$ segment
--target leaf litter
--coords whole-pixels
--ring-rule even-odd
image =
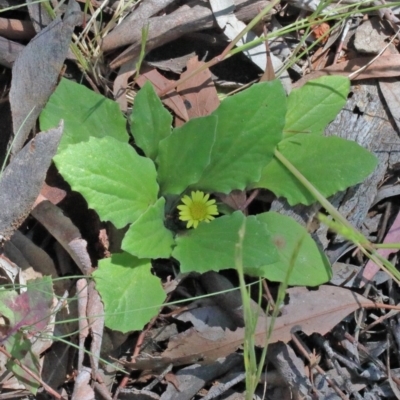
[[[12,159],[0,179],[2,211],[0,232],[4,240],[5,261],[0,268],[7,269],[8,283],[16,285],[22,266],[32,267],[42,278],[28,281],[27,288],[2,289],[1,314],[5,320],[2,326],[3,344],[14,358],[18,358],[33,375],[9,358],[4,358],[6,366],[29,391],[36,392],[41,386],[56,398],[66,398],[66,375],[76,373],[71,399],[92,398],[100,394],[111,397],[114,376],[122,383],[118,389],[121,396],[150,393],[159,398],[191,398],[203,390],[212,394],[211,381],[228,382],[224,390],[234,387],[237,394],[244,394],[238,378],[243,370],[241,348],[244,336],[242,315],[235,296],[213,302],[186,302],[184,310],[168,304],[156,311],[160,315],[143,333],[143,342],[136,344],[123,333],[104,330],[104,306],[93,283],[83,279],[73,284],[53,282],[57,296],[78,297],[78,304],[69,301],[71,315],[67,315],[64,308],[53,314],[53,285],[48,278],[77,273],[87,278],[108,250],[106,242],[114,249],[120,249],[121,233],[112,226],[103,227],[84,202],[71,204],[69,188],[49,165],[56,152],[62,132],[62,127],[38,134],[22,148],[35,126],[38,116],[57,85],[75,27],[81,23],[81,9],[71,0],[64,17],[51,22],[44,10],[29,5],[31,22],[39,34],[24,48],[21,43],[6,41],[0,64],[13,69],[10,98],[16,142],[12,145]],[[270,348],[267,358],[276,370],[268,369],[262,379],[269,383],[267,398],[284,398],[283,388],[310,399],[309,390],[316,390],[318,377],[309,371],[313,368],[320,372],[331,363],[329,374],[338,378],[318,387],[321,398],[328,398],[334,392],[345,398],[388,398],[398,395],[399,376],[396,357],[391,352],[391,364],[385,361],[385,356],[368,350],[369,343],[383,335],[365,329],[366,321],[379,317],[372,308],[384,309],[383,301],[387,301],[396,309],[398,287],[387,277],[377,281],[375,267],[348,253],[339,237],[332,239],[319,230],[326,252],[341,258],[345,265],[356,264],[358,279],[368,279],[368,290],[361,296],[355,279],[351,288],[324,285],[315,290],[294,287],[287,290],[286,304],[281,308],[268,341]],[[184,5],[176,9],[170,2],[145,1],[129,10],[126,20],[104,36],[102,44],[106,59],[114,68],[139,55],[142,24],[137,24],[132,34],[125,30],[130,21],[149,20],[151,28],[146,51],[153,50],[152,57],[173,58],[169,43],[175,41],[175,49],[187,46],[180,36],[190,36],[202,30],[191,42],[186,54],[195,53],[180,76],[151,69],[135,78],[127,77],[125,110],[132,106],[132,87],[150,81],[159,94],[177,82],[177,89],[160,98],[175,116],[175,127],[193,118],[211,114],[218,106],[222,80],[232,81],[236,70],[240,71],[239,87],[260,75],[266,63],[262,62],[251,76],[249,63],[237,57],[234,64],[223,63],[182,82],[191,72],[218,55],[212,40],[224,43],[222,34],[205,30],[217,27],[212,10],[205,5]],[[356,72],[352,80],[377,79],[386,99],[388,111],[373,90],[364,99],[353,85],[358,101],[349,100],[338,118],[348,122],[357,119],[361,132],[368,129],[368,118],[396,121],[389,129],[398,124],[396,87],[390,87],[385,79],[398,76],[398,53],[366,57],[351,51],[348,36],[343,60],[311,74],[305,61],[300,59],[293,70],[305,75],[291,84],[295,88],[318,76]],[[33,339],[38,332],[51,334],[52,318],[56,315],[61,320],[77,318],[80,324],[60,324],[65,332],[80,331],[78,364],[60,367],[60,376],[51,378],[49,367],[41,367],[38,360],[45,348],[32,353]],[[349,191],[343,203],[351,204],[352,215],[359,215],[358,224],[379,215],[380,221],[374,226],[387,225],[387,219],[395,219],[383,243],[397,241],[396,201],[383,197],[375,207],[372,194],[366,204],[372,207],[361,212],[354,194]],[[166,283],[181,282],[175,291],[169,294],[175,301],[202,294],[207,285],[195,276],[175,276],[169,265],[155,260],[152,268]],[[150,370],[154,381],[146,387],[135,377],[127,387],[126,380],[115,374],[120,364],[106,365],[98,361],[104,357],[111,363],[123,348],[135,356],[129,361],[119,360],[127,370]],[[247,22],[266,6],[265,0],[249,5],[242,1],[230,2],[232,20]],[[390,149],[380,176],[396,187],[397,147],[389,142]],[[255,343],[262,349],[266,343],[266,331],[272,318],[258,309],[258,322],[255,333]],[[248,199],[244,192],[218,195],[232,208],[248,210]],[[56,207],[41,189],[47,172],[47,183],[67,194]],[[87,84],[106,93],[111,93],[95,69],[85,74]],[[396,315],[392,315],[393,326],[382,325],[391,335],[386,347],[399,346]],[[278,7],[266,18],[274,21],[300,12],[290,7],[286,10]],[[258,205],[272,202],[268,193],[248,192]],[[368,369],[360,355],[365,353],[379,372],[366,379]],[[285,205],[299,220],[304,219],[312,232],[311,221],[299,207],[292,209]],[[272,305],[277,288],[270,283],[264,290]],[[294,371],[290,364],[297,365],[297,377],[304,383],[298,386],[285,370]],[[368,309],[361,324],[351,314],[361,308]],[[317,39],[329,29],[325,24],[313,27]],[[312,3],[295,2],[294,6],[302,10],[309,9]],[[3,387],[14,391],[19,384],[3,381]],[[351,362],[361,383],[345,372],[351,371]],[[357,29],[375,29],[359,20]],[[106,379],[103,374],[105,367],[115,371]],[[389,9],[383,9],[382,13],[397,21]],[[319,334],[326,337],[324,346],[316,339]],[[236,281],[236,276],[227,271],[228,280]],[[59,343],[48,340],[48,345],[56,349]],[[312,353],[316,349],[324,353],[315,356],[314,365]],[[35,20],[38,16],[47,27],[39,26]],[[376,236],[376,231],[364,231],[369,236]],[[328,246],[330,241],[337,247],[335,252]],[[306,368],[303,359],[308,359],[312,365]],[[100,228],[107,237],[100,240]],[[120,50],[123,45],[131,45],[126,51]],[[375,183],[370,193],[378,192]],[[39,291],[34,281],[44,286]],[[272,375],[277,371],[281,382]],[[383,256],[388,256],[390,251],[381,251]],[[75,79],[82,80],[75,70]],[[383,214],[382,203],[388,211]],[[84,349],[91,353],[87,359]],[[371,148],[372,139],[365,146]]]

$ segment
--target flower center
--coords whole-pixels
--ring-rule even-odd
[[[205,203],[201,202],[193,202],[190,208],[191,215],[194,221],[195,220],[201,221],[205,219],[207,215],[207,207]]]

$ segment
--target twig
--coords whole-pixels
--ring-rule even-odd
[[[316,369],[318,373],[322,375],[335,392],[339,395],[342,400],[349,400],[349,399],[345,394],[326,373],[318,364],[313,363],[312,359],[313,355],[310,355],[306,349],[304,347],[300,341],[295,333],[292,333],[292,339],[294,343],[300,352],[302,353],[309,363],[310,367]]]
[[[25,372],[38,382],[41,384],[45,391],[57,399],[63,400],[63,397],[49,386],[38,376],[9,353],[5,349],[4,347],[0,347],[0,352],[2,353],[16,364]]]

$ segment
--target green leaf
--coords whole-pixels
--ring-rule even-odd
[[[158,178],[162,194],[180,194],[190,185],[198,182],[205,168],[210,162],[210,158],[211,150],[215,140],[215,135],[218,119],[214,116],[208,116],[208,117],[192,119],[181,127],[174,129],[172,134],[164,140],[160,142],[159,153],[157,160],[158,168]]]
[[[105,308],[105,325],[111,329],[120,331],[124,333],[136,330],[141,330],[152,318],[158,314],[159,309],[164,301],[166,296],[163,290],[159,279],[151,274],[151,264],[149,259],[138,259],[127,253],[122,253],[118,254],[113,254],[111,258],[100,260],[99,267],[93,274],[96,283],[96,287],[100,294]]]
[[[91,137],[95,137],[100,138],[110,136],[122,142],[128,142],[128,135],[126,129],[126,121],[117,103],[106,98],[81,85],[66,79],[61,79],[60,83],[50,98],[46,106],[40,116],[40,125],[42,132],[58,125],[62,118],[64,121],[64,133],[58,151],[59,153],[69,145],[86,141]]]
[[[172,232],[164,226],[164,218],[165,200],[162,196],[155,204],[149,207],[147,211],[143,214],[131,225],[122,242],[122,249],[139,258],[169,258],[171,254],[174,241]]]
[[[285,282],[289,267],[291,267],[292,257],[297,254],[294,265],[288,280],[288,285],[294,285],[317,286],[330,280],[332,274],[330,265],[328,260],[305,229],[292,218],[273,212],[267,212],[256,216],[257,220],[265,225],[268,229],[270,233],[279,258],[276,262],[257,268],[246,268],[245,272],[249,274],[264,277],[272,281]]]
[[[256,84],[242,92],[224,100],[219,107],[211,114],[218,117],[218,122],[215,143],[212,149],[210,163],[206,168],[200,180],[191,188],[211,192],[219,192],[228,193],[235,189],[243,189],[249,184],[259,180],[262,168],[272,159],[275,146],[282,138],[282,131],[285,123],[286,105],[286,96],[279,80]]]
[[[27,368],[38,376],[40,376],[41,369],[38,354],[34,354],[32,350],[32,345],[30,341],[23,332],[17,332],[8,338],[4,343],[5,348],[13,357],[21,362],[23,366]],[[40,385],[41,384],[27,372],[12,360],[8,360],[6,364],[7,370],[12,372],[20,383],[24,385],[26,389],[35,395]]]
[[[376,157],[354,142],[335,137],[326,137],[304,134],[299,134],[281,142],[278,147],[279,151],[326,197],[362,181],[374,170],[377,164]],[[315,199],[304,187],[275,157],[263,170],[261,180],[252,187],[271,189],[277,196],[286,197],[289,204],[293,206],[298,203],[308,205],[314,203]]]
[[[136,221],[148,208],[156,202],[158,193],[158,185],[156,181],[156,170],[154,164],[150,159],[139,156],[131,146],[110,137],[100,139],[92,138],[87,141],[69,147],[54,158],[57,168],[74,190],[79,192],[84,196],[90,207],[96,210],[102,220],[111,221],[117,228],[121,228],[128,223]]]
[[[161,101],[155,92],[151,82],[146,82],[145,84],[137,94],[135,98],[135,104],[131,115],[132,127],[132,132],[137,145],[143,150],[147,157],[155,160],[157,156],[159,142],[170,135],[171,131],[172,116],[163,106]]]
[[[284,129],[284,137],[287,138],[299,133],[323,134],[324,130],[328,123],[333,120],[346,103],[351,81],[347,77],[335,76],[324,76],[306,83],[303,87],[293,90],[288,97],[286,119],[286,123]]]
[[[200,223],[197,229],[189,230],[176,238],[177,245],[173,252],[172,256],[180,262],[180,266],[181,272],[187,272],[194,271],[202,273],[212,270],[217,271],[230,268],[235,268],[235,247],[239,240],[239,230],[245,223],[245,234],[243,244],[243,265],[246,267],[255,268],[277,261],[277,255],[276,250],[271,241],[271,237],[265,225],[260,223],[254,216],[245,217],[241,212],[236,212],[230,215],[218,218],[208,223]]]

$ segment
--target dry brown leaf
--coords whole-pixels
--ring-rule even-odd
[[[400,62],[400,55],[388,55],[379,57],[370,65],[358,75],[350,79],[355,80],[378,78],[386,78],[400,76],[400,70],[399,66]],[[324,69],[310,73],[295,83],[292,87],[297,88],[302,86],[308,81],[322,76],[331,75],[338,75],[347,76],[363,67],[373,60],[375,57],[361,57],[336,64]]]
[[[227,195],[225,194],[218,194],[218,198],[224,203],[235,210],[242,210],[244,205],[246,204],[247,199],[247,195],[245,191],[235,190],[232,191],[232,192]]]
[[[305,288],[292,288],[287,291],[289,298],[289,304],[282,309],[282,315],[276,319],[269,343],[281,341],[288,342],[291,338],[291,332],[299,329],[309,335],[315,332],[324,335],[350,313],[361,307],[373,307],[374,303],[360,295],[344,288],[322,285],[318,290],[310,291]],[[136,359],[134,364],[124,364],[128,367],[138,369],[159,368],[169,364],[180,365],[198,362],[210,362],[234,352],[243,343],[244,333],[244,328],[239,328],[234,331],[226,330],[224,336],[217,340],[211,340],[192,328],[171,338],[168,348],[162,353],[161,357],[148,359]],[[257,323],[255,342],[257,346],[265,346],[267,328],[271,321],[271,318],[263,318]]]
[[[186,108],[182,99],[180,95],[174,90],[168,93],[161,98],[162,102],[172,110],[178,117],[184,121],[188,121],[189,117]],[[153,85],[157,94],[161,92],[174,81],[169,80],[160,74],[157,70],[154,69],[150,71],[143,74],[137,78],[136,82],[141,88],[148,79]]]
[[[41,189],[40,194],[55,205],[59,203],[66,197],[67,193],[65,190],[56,187],[52,187],[48,185],[45,181]]]
[[[39,196],[36,202],[36,207],[31,211],[32,216],[40,222],[48,231],[62,246],[69,254],[81,270],[84,275],[89,275],[92,271],[92,264],[87,249],[87,242],[81,238],[81,235],[78,229],[69,218],[64,215],[60,208],[59,208],[41,196]]]
[[[0,180],[0,202],[2,205],[0,212],[0,234],[4,239],[8,239],[27,217],[39,193],[42,186],[52,159],[55,154],[63,132],[63,124],[60,124],[58,127],[39,134],[26,145],[14,158],[4,171]]]
[[[13,156],[21,149],[43,108],[56,86],[59,75],[68,51],[71,38],[75,25],[79,24],[82,18],[80,7],[75,1],[70,1],[63,20],[57,18],[41,32],[35,36],[19,55],[13,66],[10,94],[10,102],[12,113],[14,137],[11,152]]]
[[[177,87],[177,90],[183,99],[186,106],[187,112],[190,118],[205,116],[211,114],[219,106],[220,102],[214,85],[211,78],[211,74],[208,68],[207,68],[182,84]],[[205,63],[198,61],[198,57],[196,55],[187,62],[187,70],[180,77],[184,78],[190,74]]]

